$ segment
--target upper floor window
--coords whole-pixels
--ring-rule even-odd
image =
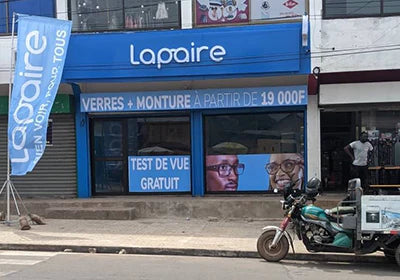
[[[393,15],[400,14],[400,8],[399,1],[395,0],[373,0],[369,1],[351,0],[343,0],[339,1],[335,0],[324,0],[323,5],[323,17],[327,19],[332,18],[343,18],[356,17],[379,16],[388,16]]]
[[[119,30],[161,29],[180,28],[180,0],[115,0],[70,0],[70,8],[71,18],[73,22],[73,31],[96,31]]]
[[[54,17],[55,13],[55,8],[53,0],[26,0],[20,1],[0,0],[0,34],[5,33],[12,33],[12,17],[14,12],[16,13],[32,15],[48,17]]]

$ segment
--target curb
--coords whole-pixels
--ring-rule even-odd
[[[125,254],[162,255],[198,256],[209,257],[251,258],[261,258],[256,251],[224,250],[202,249],[155,248],[141,247],[128,247],[104,246],[54,245],[19,244],[18,244],[0,244],[0,250],[35,251],[60,252],[83,253],[89,253],[118,254],[122,249]],[[387,263],[387,259],[383,256],[373,255],[365,255],[320,253],[289,253],[285,259],[288,260],[314,261],[323,262],[338,262],[361,263]]]

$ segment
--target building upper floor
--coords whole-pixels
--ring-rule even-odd
[[[12,19],[11,15],[15,12],[70,19],[73,25],[73,35],[70,41],[64,72],[65,82],[95,80],[100,82],[106,79],[127,79],[131,81],[141,79],[160,79],[187,76],[191,79],[215,76],[227,78],[233,78],[239,75],[256,76],[309,74],[308,26],[306,14],[308,9],[305,0],[299,1],[287,0],[263,4],[254,0],[206,0],[183,0],[166,2],[149,0],[133,2],[129,0],[68,0],[53,2],[49,0],[38,0],[34,3],[47,2],[48,5],[33,5],[31,0],[18,0],[20,6],[15,6],[15,0],[4,3],[3,10],[7,10],[3,31],[6,35],[12,28]],[[4,49],[5,56],[0,58],[0,83],[7,83],[9,79],[8,71],[11,58],[11,43],[10,36],[0,36],[0,48]],[[31,3],[25,9],[21,8],[22,3]],[[305,40],[301,33],[306,32]]]
[[[73,32],[137,31],[141,30],[184,29],[202,27],[210,27],[255,24],[289,20],[301,20],[302,16],[308,13],[307,0],[280,0],[276,1],[264,0],[17,0],[2,0],[0,4],[0,34],[11,34],[11,25],[13,12],[73,20]]]
[[[319,66],[321,73],[377,70],[400,69],[400,61],[398,58],[400,54],[400,1],[396,0],[371,0],[367,1],[353,0],[310,0],[309,9],[311,42],[310,46],[311,50],[311,69]]]

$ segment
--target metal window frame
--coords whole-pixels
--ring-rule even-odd
[[[119,29],[111,29],[113,30],[107,29],[85,30],[78,30],[80,31],[74,30],[71,32],[76,33],[85,33],[106,32],[135,32],[140,31],[159,30],[165,30],[182,29],[182,22],[181,11],[182,7],[181,2],[182,1],[178,0],[178,25],[176,27],[151,28],[153,27],[141,28],[131,29],[125,28],[125,4],[125,0],[122,0],[123,27],[124,25],[124,27]],[[78,1],[76,0],[68,0],[67,5],[68,15],[68,19],[72,21],[72,11],[71,9],[72,5],[71,1]],[[154,2],[157,3],[159,2]]]
[[[351,14],[339,16],[328,16],[326,12],[327,6],[327,0],[323,0],[322,9],[322,19],[339,19],[356,18],[375,17],[387,17],[400,15],[400,12],[396,13],[384,13],[384,1],[386,0],[380,0],[380,13],[378,14],[356,14],[358,15]],[[347,0],[343,0],[346,4],[347,4]]]

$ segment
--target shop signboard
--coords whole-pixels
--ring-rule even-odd
[[[400,196],[392,195],[381,195],[377,196],[367,195],[363,195],[361,202],[361,220],[362,218],[361,227],[361,231],[379,231],[383,232],[388,231],[400,231]]]
[[[81,112],[113,112],[136,111],[178,110],[207,109],[236,108],[273,107],[307,105],[307,86],[288,86],[286,87],[239,88],[237,89],[217,89],[197,90],[175,91],[140,92],[124,93],[113,93],[81,94]]]
[[[164,31],[156,31],[123,33],[115,32],[96,34],[76,34],[72,35],[63,77],[63,82],[90,81],[108,81],[116,79],[126,79],[121,81],[139,80],[144,81],[167,80],[181,80],[198,78],[205,79],[211,79],[245,75],[278,75],[310,74],[310,54],[308,48],[302,46],[301,42],[302,22],[268,25],[259,25],[218,28],[206,28]]]
[[[137,192],[141,193],[154,192],[188,192],[191,190],[190,161],[190,155],[184,155],[182,156],[128,156],[129,180],[129,192]]]
[[[281,191],[286,184],[291,183],[295,184],[294,188],[300,189],[304,181],[304,164],[303,155],[296,153],[280,153],[278,154],[266,154],[212,155],[207,155],[205,167],[206,173],[206,189],[208,192],[249,191],[273,191],[276,189]]]
[[[300,17],[305,14],[305,0],[272,0],[274,1],[268,0],[251,0],[251,12],[250,19],[254,20],[277,19],[289,17]]]

